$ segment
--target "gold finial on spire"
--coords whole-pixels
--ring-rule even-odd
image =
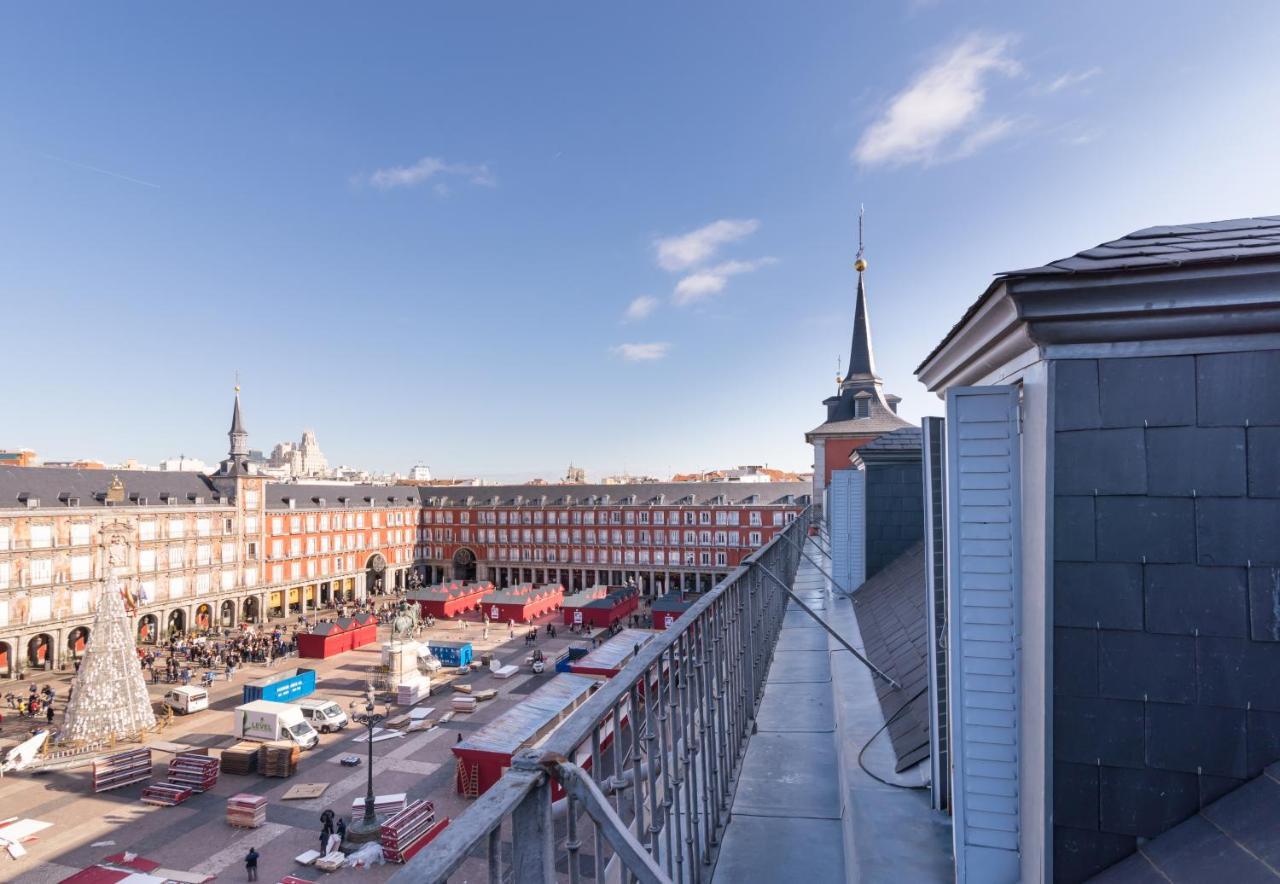
[[[856,271],[860,273],[867,269],[868,263],[864,257],[863,232],[863,218],[865,211],[865,205],[860,205],[858,220],[859,242],[858,249],[854,266]]]
[[[843,382],[843,378],[841,372],[841,357],[837,356],[837,361],[836,384],[838,388]]]

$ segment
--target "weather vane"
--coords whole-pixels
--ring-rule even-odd
[[[858,220],[858,227],[859,243],[854,268],[859,272],[864,271],[867,267],[867,262],[864,257],[863,230],[863,222],[865,210],[865,206],[860,204]]]
[[[239,394],[240,391],[239,374],[238,369],[235,372],[235,382],[234,391]]]

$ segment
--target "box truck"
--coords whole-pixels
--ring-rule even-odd
[[[319,737],[305,717],[302,709],[295,705],[263,700],[258,700],[236,707],[235,735],[241,739],[264,741],[291,740],[304,750],[312,748],[318,743]]]
[[[277,672],[265,677],[246,683],[243,687],[242,702],[246,704],[258,700],[277,702],[287,702],[299,699],[313,693],[316,687],[316,674],[314,670],[306,668],[292,668]]]

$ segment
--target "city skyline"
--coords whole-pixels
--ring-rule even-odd
[[[858,205],[867,205],[867,287],[880,371],[910,422],[942,409],[911,372],[996,270],[1038,264],[1146,225],[1269,214],[1280,179],[1272,163],[1280,133],[1266,114],[1277,11],[1256,3],[1230,18],[1188,3],[1160,19],[1098,3],[1058,10],[919,2],[868,11],[833,3],[804,18],[767,5],[619,10],[580,7],[571,13],[404,10],[393,29],[331,6],[301,17],[286,8],[258,11],[252,29],[222,12],[154,10],[143,22],[91,8],[66,21],[20,11],[7,14],[0,95],[17,124],[0,144],[0,231],[11,255],[0,275],[7,324],[38,333],[11,336],[9,359],[40,368],[6,392],[13,420],[0,433],[0,447],[29,447],[48,457],[157,460],[181,454],[216,461],[232,377],[240,370],[255,448],[314,429],[332,462],[388,472],[426,461],[438,474],[517,479],[560,475],[570,460],[594,473],[664,474],[753,462],[804,472],[812,462],[801,432],[818,423],[846,346],[854,295]],[[1106,30],[1075,26],[1105,15]]]

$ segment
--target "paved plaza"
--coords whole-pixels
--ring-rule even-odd
[[[16,861],[0,853],[0,880],[37,884],[60,881],[77,870],[125,849],[169,868],[219,876],[219,880],[244,880],[243,857],[251,845],[260,851],[260,880],[273,882],[288,874],[324,881],[383,881],[399,867],[390,864],[367,870],[344,869],[328,875],[296,864],[293,857],[319,845],[320,813],[328,807],[349,819],[353,800],[366,794],[367,761],[355,769],[338,764],[341,755],[367,752],[364,727],[353,723],[339,733],[322,735],[318,747],[303,754],[297,774],[289,778],[220,774],[216,788],[175,807],[153,807],[139,801],[144,783],[94,795],[89,770],[11,775],[0,781],[0,817],[21,816],[54,824],[26,846],[29,855]],[[374,782],[378,794],[405,792],[410,800],[425,798],[434,802],[438,816],[458,817],[471,801],[456,794],[454,757],[449,749],[459,738],[497,717],[555,674],[533,675],[523,661],[529,650],[524,637],[531,627],[516,626],[513,640],[506,625],[489,627],[487,640],[480,623],[472,621],[464,631],[454,622],[439,622],[420,636],[472,641],[477,657],[492,650],[502,662],[521,664],[521,673],[507,680],[495,680],[486,670],[461,679],[478,687],[498,689],[498,697],[438,728],[375,743]],[[234,743],[232,718],[244,683],[271,672],[264,663],[244,666],[230,682],[218,680],[211,693],[211,709],[177,719],[157,739],[216,751]],[[317,670],[318,686],[314,696],[333,699],[345,709],[351,700],[363,696],[368,670],[379,663],[380,642],[327,660],[285,660],[277,668],[305,665]],[[266,825],[256,830],[234,829],[225,822],[226,798],[240,792],[260,794],[269,800]],[[547,637],[546,624],[559,619],[559,612],[540,620],[537,645],[552,661],[572,640],[581,640],[558,627],[556,638]],[[320,798],[285,802],[280,797],[292,786],[303,782],[331,784]],[[419,705],[447,712],[453,674],[433,679],[433,697]],[[5,745],[12,745],[29,725],[5,715]],[[153,750],[154,779],[163,781],[171,753]],[[59,683],[59,721],[69,674],[47,679]],[[153,700],[159,700],[170,685],[147,685]],[[5,691],[26,694],[26,682],[6,684]],[[392,718],[408,710],[392,705]],[[379,639],[386,640],[390,630],[380,627]]]

